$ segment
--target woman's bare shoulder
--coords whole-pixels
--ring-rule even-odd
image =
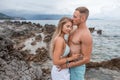
[[[56,37],[54,41],[56,42],[54,43],[63,43],[64,41],[65,40],[61,37]]]

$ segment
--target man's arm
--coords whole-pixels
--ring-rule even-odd
[[[69,67],[73,67],[82,65],[88,63],[90,61],[92,50],[92,38],[91,34],[84,34],[85,38],[84,36],[81,41],[82,42],[81,47],[81,51],[83,55],[83,59],[78,61],[69,63]]]

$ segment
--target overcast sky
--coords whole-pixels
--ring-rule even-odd
[[[68,14],[72,15],[74,11],[75,8],[81,6],[86,6],[90,11],[90,17],[106,18],[115,19],[119,19],[120,21],[120,0],[0,0],[0,12],[12,12],[16,13],[17,11],[17,14],[28,14],[26,13],[33,14]]]

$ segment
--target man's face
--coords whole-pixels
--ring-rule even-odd
[[[73,15],[73,19],[72,17],[73,21],[74,26],[75,25],[79,25],[81,23],[81,19],[79,11],[76,10]]]

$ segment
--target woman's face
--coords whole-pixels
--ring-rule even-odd
[[[65,34],[69,34],[73,28],[72,23],[73,22],[68,21],[70,22],[68,22],[63,25],[62,32]]]

